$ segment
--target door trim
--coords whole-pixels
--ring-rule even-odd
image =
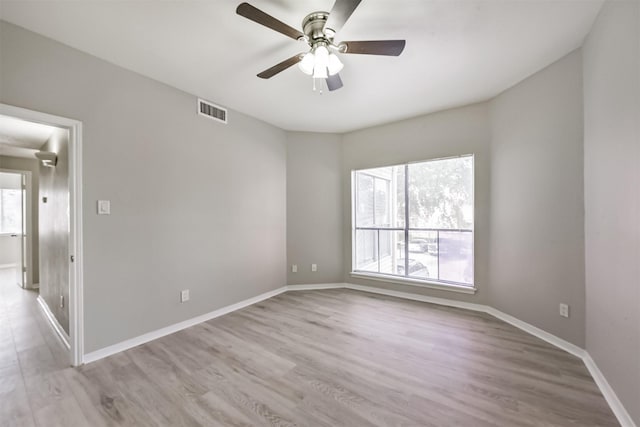
[[[70,216],[69,257],[74,256],[74,262],[69,262],[69,316],[70,364],[77,367],[83,363],[84,347],[83,272],[82,180],[82,122],[71,119],[0,103],[0,114],[29,121],[66,129],[69,131],[69,208]]]

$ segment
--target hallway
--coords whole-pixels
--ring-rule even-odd
[[[38,291],[20,289],[14,282],[15,272],[10,268],[0,269],[0,419],[3,425],[8,420],[10,425],[35,425],[35,418],[45,418],[48,410],[57,407],[50,405],[55,399],[57,392],[56,381],[51,381],[51,375],[69,365],[68,351],[48,323],[37,302]],[[31,398],[27,399],[27,393]]]

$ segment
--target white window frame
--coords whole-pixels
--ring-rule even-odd
[[[474,154],[461,155],[423,160],[393,165],[375,166],[368,168],[355,169],[351,171],[351,216],[352,246],[351,251],[352,259],[350,277],[384,282],[402,284],[469,294],[473,294],[477,291],[475,273],[475,223],[476,219],[475,190],[475,158]],[[405,219],[404,228],[400,230],[396,227],[390,227],[392,231],[403,231],[405,236],[405,249],[409,246],[408,235],[410,230],[408,218],[408,193],[407,189],[408,175],[408,166],[413,164],[467,157],[472,157],[472,192],[473,214],[473,223],[470,230],[464,230],[472,233],[472,248],[471,257],[473,265],[473,284],[464,284],[442,280],[424,279],[381,273],[356,270],[356,229],[369,228],[386,229],[382,227],[356,227],[357,197],[356,191],[357,187],[357,172],[364,171],[373,168],[396,167],[405,167],[405,183],[404,187],[405,199]]]

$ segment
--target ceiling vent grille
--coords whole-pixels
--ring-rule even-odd
[[[217,121],[227,124],[227,110],[221,107],[204,100],[198,98],[198,114]]]

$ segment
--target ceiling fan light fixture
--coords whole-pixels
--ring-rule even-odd
[[[322,67],[317,65],[314,67],[313,78],[325,79],[328,77],[327,68],[326,66]]]
[[[334,54],[334,53],[330,53],[328,58],[328,62],[327,66],[329,75],[333,76],[334,75],[338,73],[343,69],[344,65],[340,60],[337,55]]]
[[[315,60],[313,74],[313,78],[328,78],[327,68],[329,61],[329,52],[326,46],[322,45],[318,45],[314,50]]]
[[[299,69],[304,73],[308,75],[312,75],[314,71],[315,58],[313,53],[309,52],[304,55],[302,59],[298,64]]]
[[[316,83],[315,79],[325,79],[329,92],[344,87],[339,73],[344,67],[338,55],[347,54],[398,56],[404,51],[406,40],[375,40],[343,41],[338,44],[334,44],[334,38],[351,16],[362,0],[336,0],[330,12],[322,11],[316,11],[309,14],[302,20],[302,32],[290,26],[259,9],[245,2],[241,3],[236,9],[236,13],[243,17],[300,42],[304,43],[311,48],[309,52],[297,54],[257,74],[258,78],[267,79],[297,64],[302,72],[313,77],[314,91]]]

